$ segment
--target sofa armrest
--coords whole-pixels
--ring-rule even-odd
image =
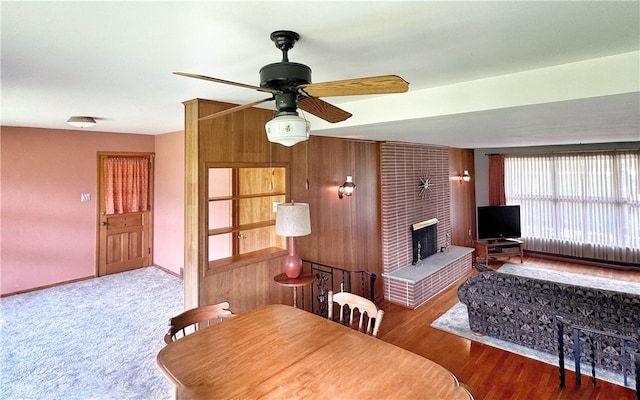
[[[485,284],[486,278],[481,276],[486,272],[481,272],[481,273],[474,275],[470,277],[464,282],[460,285],[457,291],[458,297],[461,302],[466,305],[469,306],[472,300],[480,290],[481,285]]]

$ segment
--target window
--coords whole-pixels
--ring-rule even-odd
[[[274,204],[286,202],[286,166],[244,167],[208,166],[208,258],[210,266],[227,264],[236,260],[267,252],[280,251],[286,247],[285,238],[275,235],[275,219]]]
[[[521,208],[522,235],[528,250],[578,257],[629,263],[640,263],[640,150],[623,151],[529,155],[505,154],[505,194],[507,204],[519,204]]]

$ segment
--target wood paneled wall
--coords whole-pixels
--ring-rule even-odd
[[[308,142],[295,146],[292,191],[292,199],[296,201],[308,202],[310,207],[312,235],[298,238],[299,254],[304,259],[350,270],[365,270],[375,273],[381,278],[382,268],[382,250],[380,233],[378,163],[378,144],[374,142],[360,141],[312,136]],[[338,188],[345,180],[347,175],[352,175],[356,188],[353,195],[339,200]],[[380,278],[376,291],[382,294],[382,283]],[[309,190],[305,189],[304,181],[309,179]]]
[[[185,309],[192,308],[198,305],[229,301],[234,312],[242,312],[280,299],[281,294],[279,289],[272,280],[264,278],[274,274],[281,263],[277,259],[259,261],[255,264],[244,265],[234,269],[222,268],[220,273],[207,274],[208,255],[206,251],[207,231],[206,209],[207,205],[206,182],[207,176],[205,164],[209,162],[226,163],[262,163],[275,162],[291,164],[292,152],[290,148],[278,145],[273,145],[267,140],[264,128],[264,123],[273,117],[273,111],[260,109],[248,109],[222,117],[204,121],[197,121],[202,117],[235,106],[231,104],[198,99],[183,103],[185,107],[185,266],[184,274],[185,286]]]
[[[289,200],[310,203],[312,234],[298,239],[298,250],[301,257],[308,260],[351,270],[367,270],[379,275],[377,293],[382,294],[383,250],[382,244],[381,147],[389,144],[366,141],[313,136],[308,141],[289,147],[268,143],[263,124],[273,117],[273,111],[252,108],[207,121],[198,121],[198,118],[232,107],[232,104],[196,99],[185,103],[185,286],[185,308],[192,308],[198,305],[229,301],[234,312],[242,312],[271,303],[291,304],[291,290],[274,284],[273,277],[282,271],[283,256],[261,258],[241,265],[221,268],[219,272],[207,272],[206,242],[207,238],[206,203],[206,163],[284,163],[289,165]],[[449,168],[447,148],[438,148],[437,164],[445,173],[439,195],[444,199],[450,195],[446,188],[446,172]],[[357,186],[353,196],[338,199],[338,186],[344,182],[347,175],[352,175]],[[422,168],[415,168],[410,186],[417,190]],[[448,221],[449,207],[448,200],[443,202],[443,210],[437,212],[438,218]],[[407,202],[420,201],[416,191],[407,196]],[[424,150],[426,146],[406,144],[419,153]],[[452,238],[456,237],[457,227],[451,226]],[[451,214],[459,208],[452,205]]]
[[[455,149],[451,148],[449,151],[449,175],[450,179],[451,201],[450,205],[451,211],[451,224],[452,228],[451,233],[451,244],[460,246],[473,247],[473,241],[476,236],[476,211],[475,190],[474,151],[469,149]],[[471,177],[470,182],[465,182],[460,180],[464,170],[468,170]]]
[[[309,141],[290,147],[268,143],[263,124],[274,116],[272,110],[248,109],[219,118],[200,122],[198,118],[234,106],[226,103],[197,99],[185,103],[186,176],[185,225],[185,308],[191,308],[198,305],[229,301],[234,312],[242,312],[271,303],[291,303],[291,289],[281,287],[273,282],[273,277],[282,271],[283,256],[258,260],[232,268],[224,267],[217,273],[207,273],[205,202],[205,162],[251,163],[285,163],[289,165],[290,180],[289,185],[290,200],[310,203],[312,234],[298,239],[298,253],[304,259],[353,270],[363,269],[381,274],[381,262],[378,173],[378,144],[374,142],[346,140],[312,136]],[[352,175],[357,186],[355,194],[340,200],[337,194],[338,186],[345,181],[346,175]],[[381,281],[378,293],[382,292]]]

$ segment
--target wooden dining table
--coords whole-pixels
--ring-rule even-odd
[[[267,305],[198,331],[165,346],[157,356],[158,367],[176,387],[178,399],[287,398],[376,399],[472,399],[470,393],[459,385],[454,375],[440,365],[416,354],[309,312],[284,305]]]

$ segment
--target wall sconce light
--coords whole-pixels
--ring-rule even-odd
[[[468,171],[469,170],[464,170],[464,171],[460,178],[460,183],[465,182],[469,182],[471,179],[471,177]]]
[[[296,237],[304,236],[311,233],[310,216],[308,203],[292,203],[281,203],[277,205],[277,209],[275,231],[277,235],[287,237],[288,245],[288,255],[285,259],[284,267],[284,271],[289,278],[296,278],[302,273],[302,261],[297,252]]]
[[[352,176],[347,176],[345,181],[338,189],[338,195],[341,200],[345,195],[347,196],[351,196],[355,190],[356,186],[353,182],[353,180]]]

